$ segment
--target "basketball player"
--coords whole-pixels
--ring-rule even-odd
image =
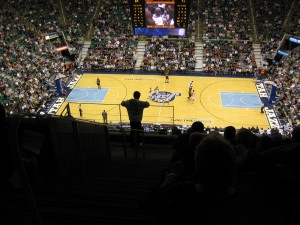
[[[191,100],[192,95],[192,91],[193,90],[189,89],[188,98],[187,96],[188,100]]]
[[[153,16],[152,17],[153,21],[154,19],[155,25],[164,25],[166,21],[166,20],[161,17],[162,12],[161,9],[162,8],[157,7],[155,10],[155,12]]]
[[[100,88],[101,90],[100,81],[100,80],[97,76],[97,81],[96,82],[99,90]]]
[[[78,107],[78,108],[80,116],[81,118],[83,115],[83,113],[82,108],[80,103]]]
[[[193,101],[191,102],[194,102],[195,96],[195,92],[194,89],[191,93],[191,97],[189,98]]]
[[[164,71],[165,75],[165,83],[169,83],[169,70],[167,66]]]
[[[262,101],[261,108],[261,109],[260,113],[264,113],[264,111],[263,111],[265,107],[265,105]]]
[[[150,86],[149,95],[149,99],[153,98],[152,97],[152,92],[153,94],[152,89]]]
[[[193,87],[193,81],[190,81],[188,84],[189,92],[191,92]]]
[[[159,90],[158,86],[154,89],[156,94],[157,96],[159,94]]]

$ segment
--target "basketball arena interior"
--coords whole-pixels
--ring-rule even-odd
[[[112,225],[125,224],[134,225],[147,224],[155,225],[176,223],[214,225],[222,223],[256,225],[300,225],[300,113],[300,2],[296,0],[99,0],[0,0],[0,65],[1,147],[0,176],[1,180],[0,205],[0,224],[15,225],[23,223],[45,225],[59,224],[86,225],[95,224]],[[139,102],[147,106],[142,111],[141,129],[134,128],[130,110],[124,102],[132,101],[135,91],[140,93]]]

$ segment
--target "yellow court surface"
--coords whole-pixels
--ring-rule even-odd
[[[105,110],[108,115],[108,123],[128,122],[128,118],[126,109],[120,105],[121,101],[133,98],[133,91],[141,91],[141,96],[140,100],[150,102],[150,107],[145,109],[142,123],[165,124],[186,125],[190,125],[195,121],[202,121],[205,127],[225,127],[231,125],[237,128],[256,126],[266,129],[270,127],[266,115],[260,112],[261,101],[258,96],[254,80],[249,78],[227,78],[213,77],[191,76],[179,76],[171,75],[169,78],[169,83],[165,83],[165,77],[160,75],[112,74],[84,74],[80,79],[60,109],[56,114],[60,115],[65,106],[69,103],[71,113],[73,117],[99,122],[103,122],[101,113]],[[193,81],[193,89],[195,92],[194,102],[188,98],[188,83]],[[149,99],[149,91],[151,87],[153,91],[157,86],[159,90],[158,95],[154,94]],[[79,103],[81,103],[83,114],[80,118],[78,107]],[[97,76],[101,82],[101,89],[98,89],[96,84]]]

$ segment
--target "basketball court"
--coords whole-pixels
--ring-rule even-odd
[[[108,122],[115,123],[129,123],[126,109],[120,105],[121,101],[129,99],[133,97],[133,91],[141,91],[141,100],[150,102],[150,107],[144,110],[144,115],[142,123],[163,124],[190,125],[195,121],[202,121],[206,127],[225,127],[231,125],[237,128],[257,126],[264,129],[269,128],[269,124],[265,114],[260,113],[261,101],[256,89],[255,82],[252,78],[226,78],[214,77],[188,76],[184,75],[180,76],[171,75],[169,78],[169,83],[165,83],[165,77],[160,75],[112,74],[86,74],[81,77],[68,96],[65,102],[57,113],[59,116],[68,102],[73,117],[80,119],[78,106],[81,102],[83,113],[82,119],[99,122],[103,122],[101,114],[104,109],[108,114]],[[193,81],[193,89],[195,92],[195,97],[194,101],[188,99],[188,82]],[[149,94],[150,87],[153,91],[157,86],[159,91],[157,96],[154,92],[150,97]],[[97,76],[101,82],[101,89],[98,89],[96,82]]]

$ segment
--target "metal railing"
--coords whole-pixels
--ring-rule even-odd
[[[109,119],[108,120],[110,124],[119,124],[122,128],[123,124],[129,123],[127,111],[125,107],[123,107],[119,104],[113,104],[93,103],[85,102],[87,103],[80,102],[83,111],[83,115],[81,118],[78,108],[79,102],[68,102],[61,112],[59,117],[72,117],[102,123],[104,123],[102,116],[102,111],[105,110],[108,114]],[[161,105],[150,105],[150,107],[145,109],[143,115],[143,123],[158,124],[163,124],[174,125],[174,116],[175,110],[174,106],[164,105],[168,103],[161,103]]]

